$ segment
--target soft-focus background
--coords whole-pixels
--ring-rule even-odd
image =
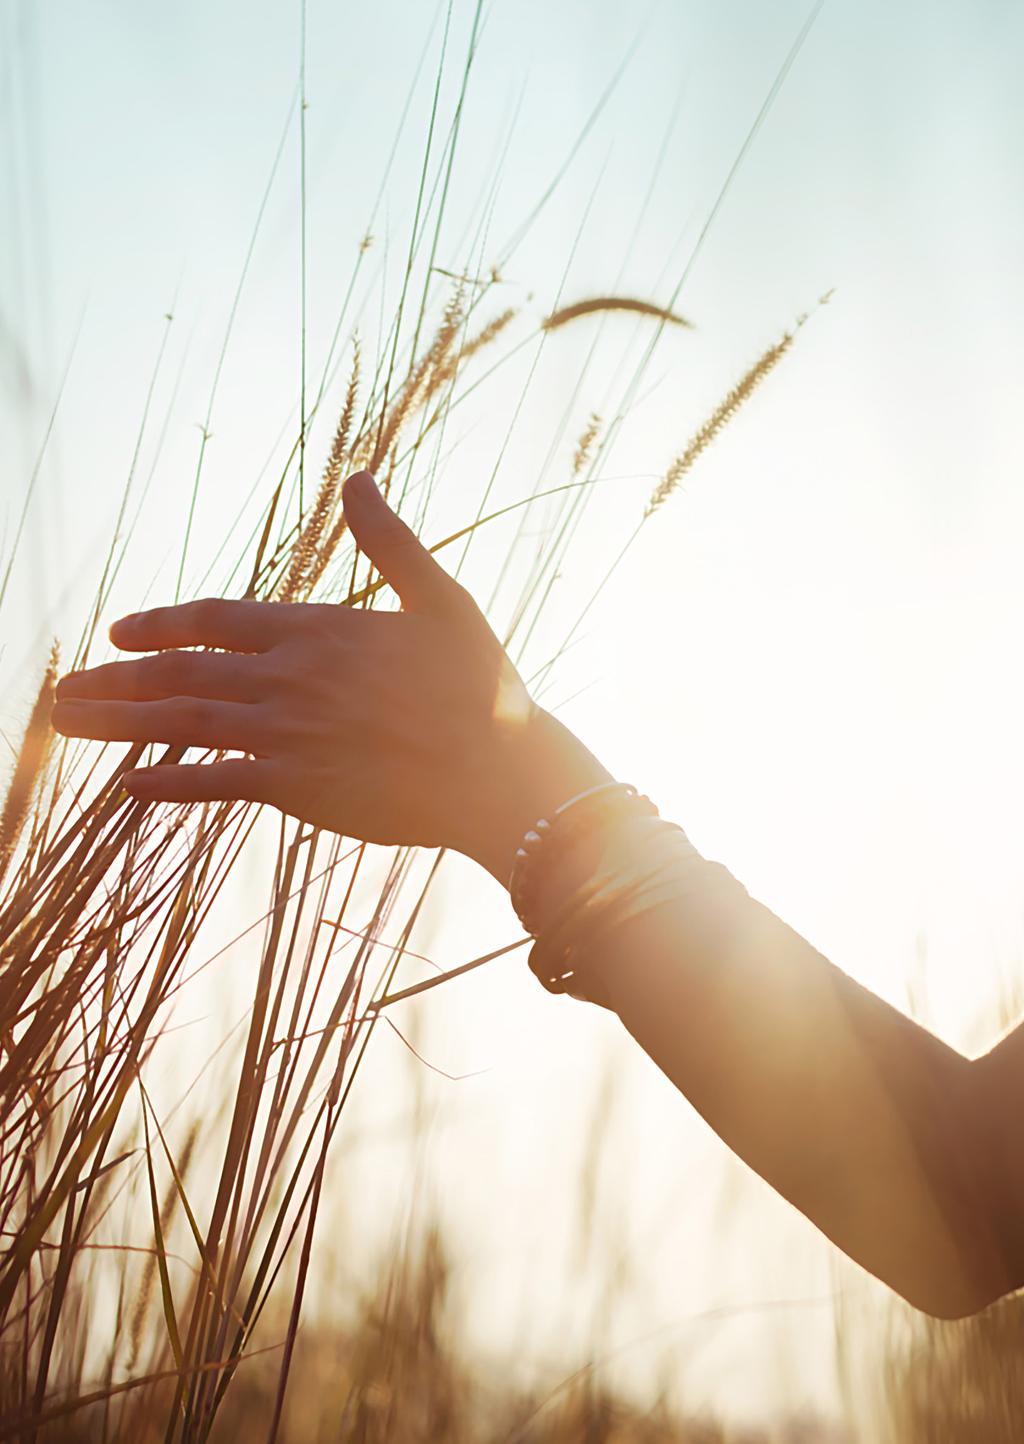
[[[1024,698],[1018,667],[1024,443],[1016,423],[1024,310],[1021,57],[1024,11],[996,0],[826,2],[704,236],[708,213],[809,10],[806,0],[667,0],[647,6],[495,0],[485,6],[437,265],[498,267],[508,301],[539,321],[554,305],[612,291],[671,302],[695,328],[664,332],[523,663],[537,673],[572,630],[573,645],[542,678],[542,700],[836,963],[970,1052],[988,1046],[1019,980]],[[24,525],[0,620],[0,727],[18,733],[51,635],[77,637],[130,467],[149,491],[111,615],[173,596],[201,433],[209,432],[185,589],[221,589],[295,429],[302,318],[298,114],[302,11],[288,0],[149,3],[1,0],[0,7],[0,444],[3,558]],[[425,1064],[389,1029],[378,1034],[332,1164],[310,1317],[329,1320],[351,1308],[397,1228],[440,1220],[452,1262],[452,1316],[467,1351],[525,1386],[554,1385],[584,1359],[641,1402],[657,1393],[740,1420],[845,1410],[879,1372],[889,1324],[885,1295],[736,1162],[607,1016],[547,997],[514,954],[393,1014]],[[448,125],[474,7],[388,0],[362,7],[309,0],[306,16],[306,355],[317,382],[360,242],[371,236],[349,312],[370,341],[397,300],[440,46],[450,47],[442,124]],[[512,501],[544,474],[562,482],[577,434],[651,338],[644,324],[608,316],[526,347],[446,437],[446,468],[474,501],[500,450],[494,498]],[[635,544],[579,627],[571,630],[662,470],[734,378],[831,287],[779,371]],[[487,877],[451,858],[412,945],[448,966],[516,935],[506,897]],[[191,1079],[239,1013],[231,995],[254,961],[240,942],[181,1000],[180,1077]],[[497,525],[473,541],[462,575],[486,600],[513,533]],[[132,454],[160,346],[146,444]],[[429,538],[464,520],[456,507],[423,525]],[[236,293],[264,195],[266,206],[236,307]],[[255,892],[264,862],[258,845],[245,864]],[[568,399],[580,424],[561,431]]]

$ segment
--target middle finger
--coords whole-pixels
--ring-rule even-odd
[[[62,677],[57,687],[57,700],[101,700],[152,701],[181,696],[240,702],[261,701],[262,691],[258,658],[242,654],[208,652],[167,651],[141,659],[111,663]]]

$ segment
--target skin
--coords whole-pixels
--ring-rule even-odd
[[[124,783],[138,799],[172,801],[244,799],[271,805],[319,827],[372,842],[455,848],[506,884],[516,844],[532,821],[610,775],[576,737],[536,705],[479,610],[386,504],[367,473],[357,473],[344,486],[344,508],[354,539],[401,598],[402,612],[386,613],[335,606],[207,600],[149,611],[114,623],[110,638],[125,651],[152,654],[70,675],[59,683],[53,725],[66,736],[167,744],[240,754],[226,759],[135,770]],[[591,995],[616,1012],[633,1036],[731,1147],[843,1249],[915,1305],[940,1317],[970,1314],[1024,1282],[1024,1165],[1018,1157],[1015,1112],[1005,1101],[1024,1075],[1024,1028],[1014,1031],[984,1057],[970,1061],[854,982],[743,890],[724,870],[694,854],[681,897],[620,925],[593,944]],[[597,841],[585,839],[542,882],[541,903],[553,908],[595,864]],[[629,829],[614,842],[629,866]]]

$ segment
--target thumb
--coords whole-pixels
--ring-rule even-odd
[[[461,589],[448,575],[414,533],[388,505],[369,472],[361,471],[349,477],[343,486],[343,502],[346,521],[356,543],[398,595],[405,610],[433,612],[447,609]]]

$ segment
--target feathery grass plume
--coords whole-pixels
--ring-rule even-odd
[[[602,419],[598,412],[593,412],[579,438],[574,455],[572,467],[572,477],[577,477],[582,473],[588,462],[601,425]]]
[[[654,490],[645,508],[644,519],[648,518],[665,503],[704,451],[726,427],[768,374],[777,366],[792,345],[797,334],[809,317],[807,313],[798,317],[793,329],[785,333],[780,340],[768,348],[723,399],[709,417],[691,438],[684,450],[675,458]],[[825,304],[830,296],[831,291],[819,300],[819,305]]]
[[[372,472],[376,471],[389,452],[403,424],[414,411],[428,402],[437,389],[436,374],[446,366],[465,316],[465,286],[460,282],[454,289],[445,309],[434,339],[419,361],[414,363],[406,380],[388,411],[382,413],[373,427],[369,429],[363,445],[355,459]]]
[[[321,484],[305,525],[294,542],[288,568],[276,590],[275,600],[287,602],[298,600],[309,569],[316,556],[318,543],[334,507],[338,482],[325,480]]]
[[[467,362],[497,339],[518,315],[518,310],[511,306],[484,325],[476,335],[468,339],[458,352],[451,354],[443,365],[437,369],[431,385],[431,396],[455,377],[457,371]]]
[[[332,480],[336,485],[341,478],[348,452],[349,442],[356,410],[361,376],[361,346],[357,335],[353,340],[353,353],[352,366],[344,404],[335,433],[325,470],[325,481]]]
[[[349,443],[357,403],[361,369],[361,352],[357,337],[353,342],[353,361],[345,399],[324,469],[322,482],[308,521],[294,545],[290,564],[277,592],[277,600],[292,601],[309,594],[321,574],[345,529],[344,515],[328,535],[328,547],[321,547],[321,540],[337,506],[339,486],[349,451]]]
[[[22,830],[37,783],[42,773],[53,734],[50,726],[59,662],[59,644],[55,641],[51,649],[49,660],[26,727],[0,817],[0,882],[5,875]]]
[[[559,309],[547,316],[541,323],[541,329],[547,332],[554,330],[578,318],[596,313],[609,312],[629,312],[654,318],[668,323],[692,329],[694,324],[677,313],[641,299],[626,297],[597,297],[584,300]]]
[[[337,549],[347,529],[347,522],[343,512],[336,519],[323,545],[317,553],[308,580],[308,588],[311,593],[320,581],[326,568]]]

